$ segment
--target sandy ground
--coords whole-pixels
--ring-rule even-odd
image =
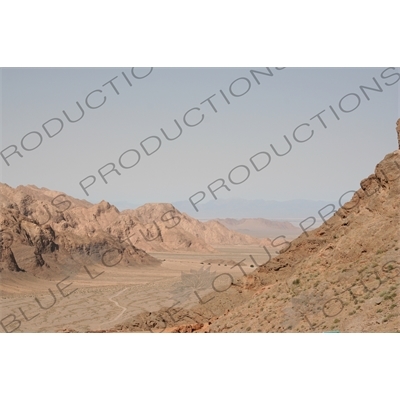
[[[88,265],[73,276],[65,277],[63,282],[38,279],[27,275],[8,272],[2,272],[2,295],[0,299],[0,332],[55,332],[66,328],[81,331],[107,329],[144,311],[151,312],[156,311],[163,307],[171,307],[177,304],[181,307],[188,308],[200,301],[193,292],[197,289],[198,296],[203,296],[214,290],[210,282],[205,279],[201,285],[191,287],[183,284],[182,273],[191,277],[198,276],[202,277],[222,275],[215,282],[216,290],[223,290],[230,285],[229,273],[234,279],[242,277],[244,272],[248,274],[255,269],[249,266],[255,264],[250,255],[260,264],[268,260],[268,256],[262,247],[254,246],[244,246],[228,247],[218,247],[215,253],[150,253],[155,257],[165,261],[159,266],[135,267],[119,267],[107,268],[101,265]],[[244,261],[243,272],[238,266],[202,263],[209,259],[223,260]],[[196,275],[199,270],[203,272]]]

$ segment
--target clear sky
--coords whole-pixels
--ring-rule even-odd
[[[359,187],[359,181],[374,172],[375,165],[388,153],[397,149],[395,124],[399,114],[399,91],[400,69],[374,68],[270,68],[272,76],[251,73],[251,69],[269,73],[265,67],[253,68],[138,68],[132,72],[131,68],[3,69],[1,73],[2,95],[2,136],[1,149],[10,166],[0,157],[2,181],[12,186],[31,184],[59,191],[93,202],[103,200],[140,204],[148,202],[172,202],[186,200],[197,192],[205,192],[204,202],[214,200],[207,186],[218,179],[224,179],[230,191],[223,188],[215,192],[216,197],[275,200],[309,199],[314,200],[337,200],[342,193]],[[249,158],[260,152],[269,153],[271,160],[267,167],[257,173]],[[50,139],[41,125],[54,118],[60,118],[64,124],[62,130]],[[117,171],[106,175],[107,185],[97,170],[109,163],[114,163]],[[88,197],[78,183],[90,175],[97,179],[88,189]],[[57,119],[46,124],[50,135],[56,134],[62,124]],[[63,112],[77,120],[82,113],[76,105],[77,100],[86,114],[76,123],[69,122]],[[313,128],[315,134],[306,142],[296,142],[292,132],[301,124],[307,124],[297,130],[297,140],[306,140]],[[182,134],[175,140],[167,140],[161,130],[172,138],[178,134],[175,118],[182,128]],[[260,155],[252,161],[260,167],[266,163],[268,155]],[[270,144],[281,154],[290,149],[283,135],[292,143],[292,149],[286,156],[276,156]],[[149,153],[159,147],[152,155],[146,155],[140,143],[151,136],[156,136],[143,143]],[[140,160],[133,168],[123,168],[119,163],[120,156],[128,150],[120,161],[126,167],[133,165],[140,155]],[[383,91],[361,90],[359,86],[379,87]],[[14,153],[12,145],[16,146],[22,157]],[[109,166],[102,169],[103,175],[113,168]],[[82,185],[88,186],[94,179],[89,178]],[[235,169],[229,178],[230,171],[240,165],[246,166]],[[316,115],[324,111],[320,116],[326,127]],[[243,184],[236,183],[249,176]]]

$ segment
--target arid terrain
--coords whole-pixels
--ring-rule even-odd
[[[363,180],[351,200],[330,214],[325,223],[314,230],[303,232],[289,223],[262,219],[229,219],[201,222],[178,210],[170,204],[146,204],[134,210],[121,211],[105,201],[93,204],[50,190],[33,186],[20,186],[15,189],[0,183],[0,267],[1,325],[4,332],[299,332],[399,332],[400,318],[398,304],[400,280],[399,206],[400,186],[400,149],[389,154],[376,166],[374,174]],[[279,235],[285,236],[278,242],[272,240]]]
[[[234,263],[242,261],[239,267],[250,272],[254,270],[256,261],[260,264],[267,259],[263,245],[271,247],[269,238],[256,238],[229,230],[217,221],[201,222],[181,213],[169,204],[147,204],[137,209],[120,212],[115,207],[104,201],[96,205],[53,191],[33,186],[20,186],[15,189],[0,183],[1,225],[0,271],[1,320],[3,331],[38,332],[51,332],[66,328],[82,331],[112,327],[115,323],[147,311],[156,311],[163,307],[169,307],[178,298],[188,306],[196,304],[196,297],[191,293],[183,299],[176,292],[183,274],[200,268],[229,273],[236,278],[240,278],[241,270]]]
[[[100,264],[88,264],[86,258],[80,265],[78,256],[75,260],[80,267],[77,273],[57,279],[49,280],[10,271],[2,270],[1,320],[12,314],[22,323],[19,327],[12,316],[2,322],[9,331],[15,329],[19,332],[53,332],[67,329],[82,332],[93,330],[110,329],[116,324],[140,315],[177,305],[187,308],[197,304],[198,300],[192,289],[196,290],[196,286],[185,287],[182,283],[182,274],[190,275],[191,271],[208,270],[215,276],[227,272],[237,279],[243,274],[238,267],[232,269],[234,262],[238,262],[252,255],[257,260],[261,262],[267,258],[264,250],[258,246],[221,246],[212,253],[151,253],[151,255],[164,261],[160,264],[141,266],[118,265],[109,269]],[[199,296],[212,292],[212,285],[207,281],[205,286],[199,286]],[[242,265],[243,270],[250,274],[254,269],[246,260]],[[227,260],[226,264],[212,264],[204,261],[210,259]],[[216,284],[226,286],[222,276]]]
[[[165,308],[153,313],[147,312],[114,327],[111,331],[123,331],[211,332],[400,332],[400,315],[398,306],[400,279],[400,238],[399,221],[400,169],[400,150],[387,155],[375,168],[375,173],[361,181],[360,188],[347,203],[321,226],[313,231],[305,232],[289,244],[283,244],[279,255],[258,268],[251,275],[242,270],[242,277],[236,281],[227,282],[225,287],[213,287],[212,291],[198,299],[197,305],[188,309],[179,304],[169,309]],[[191,276],[184,279],[191,288],[202,287],[199,282],[217,283],[216,277],[204,271],[192,271]]]

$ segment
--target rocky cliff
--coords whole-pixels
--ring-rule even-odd
[[[5,269],[16,272],[26,272],[46,278],[68,270],[78,269],[81,265],[76,265],[76,260],[84,259],[93,263],[111,263],[107,258],[117,258],[121,264],[150,264],[160,262],[143,251],[126,242],[120,242],[117,237],[101,229],[96,229],[96,219],[104,209],[111,209],[110,205],[102,203],[98,205],[93,205],[85,201],[78,200],[58,192],[38,188],[34,186],[20,186],[14,189],[4,184],[0,184],[0,270]]]
[[[355,192],[352,198],[319,228],[303,234],[281,250],[281,254],[259,268],[253,275],[243,278],[239,285],[241,291],[253,293],[251,299],[214,321],[210,330],[215,332],[250,331],[323,331],[336,330],[350,332],[400,331],[400,321],[398,305],[400,278],[400,150],[387,155],[376,167],[375,173],[360,182],[361,188]],[[238,295],[236,286],[232,291],[232,296]]]

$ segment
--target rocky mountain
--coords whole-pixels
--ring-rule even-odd
[[[121,228],[125,225],[125,235],[130,237],[131,242],[136,246],[149,252],[154,251],[184,251],[211,252],[214,250],[213,246],[226,245],[265,245],[270,244],[270,239],[265,239],[261,240],[253,237],[230,230],[216,221],[201,222],[176,209],[173,205],[166,203],[148,203],[134,210],[125,210],[120,213],[119,218],[116,218],[112,228],[108,228],[113,235],[117,234],[116,227]]]
[[[261,240],[229,230],[217,221],[203,223],[180,212],[170,204],[147,204],[136,209],[121,212],[115,207],[105,201],[95,204],[73,198],[62,193],[31,185],[18,187],[14,189],[5,184],[0,184],[0,268],[16,272],[26,271],[45,278],[62,271],[77,269],[76,260],[86,260],[91,263],[102,263],[107,266],[117,264],[142,265],[158,263],[157,259],[151,256],[146,252],[167,251],[182,251],[213,252],[213,245],[259,245],[270,244],[268,239]]]
[[[43,278],[50,278],[67,271],[75,271],[81,267],[76,261],[86,259],[93,263],[110,264],[112,258],[122,264],[156,264],[160,261],[152,257],[142,250],[123,242],[121,243],[118,238],[99,228],[96,218],[112,206],[105,203],[94,205],[85,201],[75,199],[58,192],[38,188],[34,186],[20,186],[14,189],[4,184],[0,184],[0,271],[4,269],[17,272],[27,272]]]
[[[211,331],[323,331],[336,330],[348,332],[400,331],[400,322],[398,302],[400,289],[400,150],[387,155],[376,167],[374,173],[360,183],[361,187],[347,203],[324,224],[315,230],[305,233],[281,250],[280,255],[258,269],[256,273],[243,279],[242,288],[253,292],[252,298],[212,323]]]

